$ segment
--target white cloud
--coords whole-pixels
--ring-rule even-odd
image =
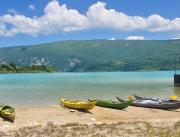
[[[98,28],[104,28],[115,29],[120,31],[124,31],[143,30],[152,32],[156,32],[175,31],[180,31],[180,18],[176,18],[172,20],[163,18],[159,15],[155,14],[153,14],[146,18],[139,16],[130,16],[122,12],[117,11],[113,9],[107,9],[106,7],[106,3],[101,2],[97,2],[97,3],[91,6],[90,7],[87,13],[87,18],[88,18],[91,25],[91,27]]]
[[[50,2],[49,2],[45,8],[44,9],[44,15],[40,17],[36,17],[32,18],[19,14],[14,15],[8,14],[5,15],[0,17],[0,23],[5,24],[11,25],[11,27],[10,29],[6,29],[7,32],[11,33],[11,35],[15,35],[19,33],[31,35],[35,36],[43,34],[45,35],[50,34],[61,32],[75,31],[78,30],[85,29],[87,24],[87,18],[83,15],[79,14],[79,12],[75,10],[71,9],[67,9],[66,5],[59,5],[59,3],[55,0]],[[0,35],[6,35],[6,33],[4,33]],[[12,33],[12,30],[16,30],[14,31]]]
[[[113,37],[108,40],[115,40],[115,38]]]
[[[143,18],[139,16],[129,16],[121,12],[119,12],[113,9],[106,9],[106,4],[101,2],[97,2],[97,3],[89,7],[89,9],[87,13],[87,18],[88,18],[91,25],[91,27],[97,28],[95,27],[102,28],[106,28],[122,30],[128,31],[127,30],[141,29],[146,27],[146,20]]]
[[[29,4],[28,7],[30,10],[34,11],[36,9],[35,6],[36,5]]]
[[[125,39],[127,40],[145,40],[147,39],[143,36],[130,36]]]
[[[139,31],[141,30],[151,32],[170,32],[168,31],[179,33],[180,31],[180,18],[176,18],[171,20],[160,16],[161,15],[154,14],[147,17],[135,16],[130,16],[122,12],[111,9],[106,9],[106,3],[98,2],[90,6],[86,14],[82,14],[77,11],[79,10],[73,9],[68,9],[65,4],[61,5],[59,3],[57,0],[53,0],[48,3],[44,9],[44,15],[37,17],[29,17],[19,13],[7,14],[0,16],[0,36],[13,36],[20,33],[34,36],[43,35],[47,35],[57,33],[75,31],[83,30],[88,29],[100,29],[98,28],[107,29],[113,29],[117,31],[135,31],[133,30]],[[34,5],[29,6],[30,9],[35,9]]]

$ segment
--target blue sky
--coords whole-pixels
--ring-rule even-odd
[[[43,43],[62,40],[93,39],[156,39],[160,40],[165,39],[180,38],[180,0],[108,0],[103,0],[99,1],[95,0],[25,0],[0,0],[0,47],[23,45],[30,45],[39,43]]]

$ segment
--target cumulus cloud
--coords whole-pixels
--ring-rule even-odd
[[[139,16],[129,16],[124,13],[116,11],[117,10],[111,9],[106,9],[106,3],[101,2],[97,2],[97,3],[89,7],[89,9],[87,13],[87,18],[88,18],[91,25],[91,27],[97,28],[95,27],[102,28],[106,28],[122,30],[130,30],[141,29],[146,27],[146,20],[143,18]]]
[[[34,11],[35,10],[35,6],[31,4],[29,4],[28,7],[29,9]]]
[[[145,40],[147,39],[143,36],[130,36],[125,39],[127,40]]]
[[[86,28],[88,23],[87,18],[83,15],[80,14],[77,10],[69,9],[65,5],[61,5],[55,0],[51,1],[51,3],[50,1],[44,9],[44,15],[40,17],[32,17],[34,18],[27,17],[21,14],[11,15],[12,14],[7,14],[3,16],[0,17],[0,23],[3,24],[7,24],[11,26],[9,29],[5,28],[1,29],[0,31],[2,31],[1,35],[6,35],[3,30],[5,29],[8,33],[11,33],[11,35],[15,35],[19,33],[31,35],[35,36],[43,34],[45,35],[47,34],[51,34],[61,32],[65,32],[79,30],[84,29]]]
[[[106,7],[106,3],[101,2],[97,2],[97,3],[90,6],[88,11],[87,14],[87,18],[88,18],[91,25],[91,27],[97,28],[106,28],[115,29],[120,31],[124,31],[143,30],[153,32],[175,31],[180,31],[180,18],[176,18],[172,20],[161,17],[160,15],[154,14],[151,15],[146,18],[139,16],[130,16],[122,12],[117,11],[113,9],[107,9]]]
[[[106,9],[106,3],[102,2],[98,2],[90,6],[86,13],[84,14],[79,13],[77,9],[69,9],[65,4],[61,5],[57,0],[53,0],[48,3],[44,9],[44,15],[37,17],[29,17],[22,14],[18,13],[11,14],[11,13],[0,16],[0,36],[13,36],[17,34],[25,34],[34,36],[43,35],[47,35],[51,34],[64,32],[77,31],[91,29],[112,29],[118,31],[134,31],[134,30],[138,31],[140,30],[152,32],[167,32],[171,31],[180,33],[180,18],[176,18],[171,20],[160,16],[161,15],[154,14],[147,17],[135,16],[130,16],[122,12],[118,11],[114,9]],[[30,9],[35,9],[34,5],[29,6]]]

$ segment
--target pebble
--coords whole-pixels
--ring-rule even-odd
[[[58,108],[59,108],[59,105],[52,105],[49,107]]]
[[[95,118],[91,118],[92,121],[96,121],[96,119]]]
[[[76,110],[72,109],[70,109],[70,112],[76,112]]]

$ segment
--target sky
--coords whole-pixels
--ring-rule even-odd
[[[117,39],[134,40],[159,40],[176,39],[180,38],[180,0],[98,0],[100,1],[94,0],[0,0],[0,47],[24,45],[32,45],[41,43],[45,43],[64,40],[79,40],[102,39],[106,39],[113,40]]]

